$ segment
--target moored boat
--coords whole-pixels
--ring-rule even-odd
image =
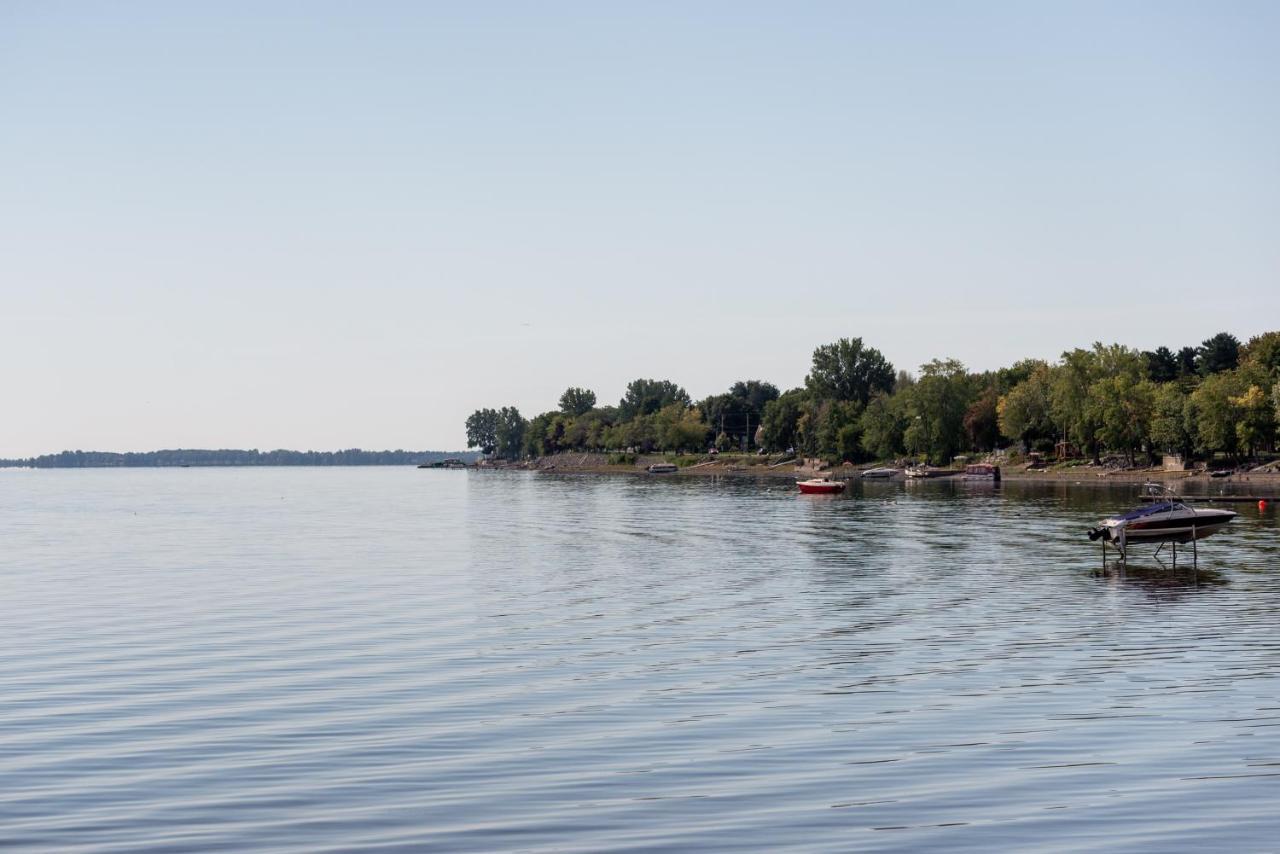
[[[1184,543],[1205,538],[1221,530],[1238,516],[1237,512],[1214,508],[1194,508],[1189,506],[1168,488],[1158,484],[1147,484],[1148,494],[1162,495],[1165,499],[1133,509],[1121,515],[1105,519],[1088,532],[1090,539],[1113,543],[1123,550],[1129,543]]]
[[[1001,480],[1000,466],[987,463],[979,463],[977,464],[971,464],[966,466],[962,479],[966,481],[980,481],[997,482]]]
[[[655,463],[648,466],[647,471],[652,474],[668,474],[675,473],[679,470],[676,464],[663,462],[665,463]]]
[[[878,467],[865,470],[861,473],[861,477],[865,479],[878,479],[891,478],[897,474],[900,470],[890,467]]]
[[[841,492],[846,488],[846,482],[839,480],[835,480],[824,477],[795,482],[801,493],[810,494],[833,494]]]

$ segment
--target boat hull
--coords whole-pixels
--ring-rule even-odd
[[[1103,521],[1098,529],[1105,541],[1115,543],[1123,542],[1127,544],[1144,543],[1163,543],[1167,542],[1182,543],[1203,539],[1220,531],[1239,515],[1232,511],[1211,509],[1196,511],[1194,516],[1180,514],[1166,518],[1157,518],[1126,523],[1122,520],[1110,519]]]
[[[797,486],[800,492],[806,494],[834,494],[843,492],[846,487],[845,483],[841,481],[797,481]]]

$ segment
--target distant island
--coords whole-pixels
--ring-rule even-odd
[[[124,453],[76,450],[22,459],[0,459],[0,467],[53,468],[168,467],[319,466],[422,465],[455,458],[470,462],[480,456],[473,452],[388,450],[376,451],[354,448],[335,451],[301,451],[280,449],[267,451],[230,449],[177,449]]]

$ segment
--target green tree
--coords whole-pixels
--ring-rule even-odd
[[[970,447],[976,450],[987,451],[993,450],[998,444],[1000,436],[998,420],[998,405],[999,397],[993,384],[987,387],[970,405],[964,414],[963,421],[964,430]]]
[[[1135,453],[1148,442],[1156,401],[1156,385],[1147,379],[1134,380],[1130,375],[1121,373],[1115,376],[1105,377],[1094,383],[1090,390],[1089,404],[1098,425],[1098,438],[1111,450],[1124,453],[1132,466],[1135,462]]]
[[[497,419],[495,429],[495,454],[500,458],[510,460],[518,459],[523,451],[524,441],[524,435],[527,423],[521,416],[518,410],[513,407],[505,407],[497,412]]]
[[[997,392],[1002,396],[1007,394],[1014,388],[1027,380],[1034,374],[1049,367],[1045,361],[1038,359],[1024,359],[1007,368],[1001,368],[995,372],[995,381]]]
[[[1002,396],[997,407],[998,422],[1001,433],[1012,441],[1019,441],[1029,450],[1039,442],[1052,441],[1057,434],[1052,418],[1053,369],[1042,363],[1027,379]]]
[[[845,401],[826,399],[810,402],[809,420],[810,432],[806,446],[808,452],[834,463],[838,463],[847,460],[856,462],[863,459],[860,422],[862,407],[855,401]]]
[[[775,452],[798,446],[798,425],[807,408],[810,397],[805,389],[797,388],[785,392],[777,399],[766,404],[763,414],[764,447]]]
[[[596,405],[596,397],[595,393],[587,389],[576,387],[570,387],[560,396],[559,403],[561,412],[571,416],[580,416],[591,410]]]
[[[1260,447],[1273,443],[1276,435],[1276,424],[1275,413],[1267,394],[1259,385],[1250,384],[1241,394],[1231,397],[1230,402],[1237,416],[1236,431],[1239,442],[1247,451],[1248,456],[1252,457]]]
[[[1142,354],[1145,364],[1147,376],[1151,381],[1158,383],[1170,382],[1179,376],[1179,366],[1177,357],[1168,347],[1160,346],[1154,351],[1147,351]]]
[[[478,448],[486,455],[493,454],[497,446],[497,433],[499,417],[498,412],[492,409],[479,409],[467,418],[465,424],[468,448]]]
[[[624,396],[619,403],[618,409],[621,419],[625,421],[641,416],[656,413],[661,409],[674,403],[680,403],[687,406],[692,402],[684,389],[668,380],[637,379],[629,383]]]
[[[863,406],[876,391],[891,392],[894,384],[894,368],[877,349],[864,346],[861,338],[843,338],[834,343],[816,348],[812,357],[812,367],[804,383],[815,399],[831,399],[839,401],[856,401]]]
[[[904,436],[908,449],[923,453],[932,461],[947,463],[965,446],[964,416],[971,401],[969,377],[962,363],[954,359],[939,360],[935,359],[921,367],[921,375],[907,397],[908,428]]]
[[[863,448],[874,459],[886,460],[898,457],[905,451],[903,436],[906,426],[906,420],[901,411],[901,395],[890,396],[880,392],[871,398],[861,417],[862,441]]]
[[[1194,420],[1191,416],[1188,395],[1174,382],[1158,386],[1155,396],[1150,431],[1151,442],[1156,447],[1166,452],[1180,454],[1185,461],[1189,461],[1194,451]]]
[[[1198,353],[1196,348],[1192,347],[1183,347],[1177,352],[1178,371],[1179,377],[1186,377],[1198,374]]]
[[[1212,373],[1205,377],[1190,397],[1193,410],[1195,434],[1197,447],[1208,455],[1221,452],[1233,457],[1238,454],[1239,436],[1236,429],[1238,418],[1231,399],[1245,392],[1235,371]]]
[[[1239,363],[1240,341],[1229,333],[1221,332],[1209,339],[1205,340],[1197,350],[1199,373],[1203,376],[1207,376],[1236,368]]]
[[[1250,362],[1256,364],[1268,372],[1273,377],[1280,377],[1280,331],[1273,331],[1252,337],[1240,350],[1240,359],[1242,363]]]
[[[1089,390],[1099,375],[1096,353],[1077,348],[1063,354],[1061,363],[1054,373],[1051,413],[1054,423],[1062,427],[1068,438],[1091,455],[1095,463],[1100,463],[1096,413],[1089,405]]]

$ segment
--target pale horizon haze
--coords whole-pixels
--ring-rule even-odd
[[[950,356],[979,371],[1100,341],[1147,349],[1195,345],[1222,330],[1244,339],[1280,325],[1280,5],[1260,2],[906,3],[117,3],[8,2],[0,6],[0,458],[73,450],[137,451],[179,447],[461,450],[464,418],[476,408],[516,405],[527,418],[554,407],[565,386],[585,386],[613,404],[633,378],[673,379],[697,399],[753,377],[787,388],[802,383],[814,346],[857,335],[903,370]]]

